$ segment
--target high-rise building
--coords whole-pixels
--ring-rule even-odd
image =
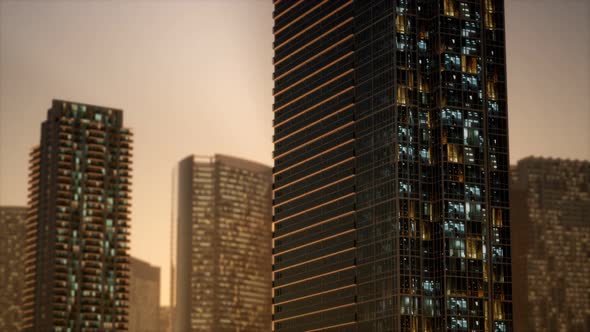
[[[274,15],[274,102],[273,331],[467,331],[506,332],[512,330],[512,306],[508,184],[509,178],[504,19],[504,0],[376,0],[308,1],[276,0]]]
[[[115,109],[59,100],[54,100],[41,127],[40,145],[34,148],[30,155],[29,196],[29,216],[27,226],[24,307],[24,331],[128,331],[130,201],[132,133],[123,126],[123,111]]]
[[[590,331],[590,162],[529,157],[520,161],[512,171],[511,195],[513,254],[515,332],[545,332],[556,331],[567,332]]]
[[[130,258],[130,290],[129,313],[129,332],[162,332],[164,329],[160,325],[160,268],[134,257]]]
[[[14,206],[0,206],[0,317],[0,331],[20,331],[22,324],[22,312],[21,307],[24,283],[24,246],[26,235],[26,228],[27,208]]]
[[[271,168],[262,164],[222,155],[210,157],[190,156],[180,162],[177,171],[178,186],[177,203],[177,242],[175,331],[181,332],[210,331],[268,331],[271,323],[270,305],[271,269]]]
[[[160,332],[172,332],[171,319],[171,307],[169,306],[164,306],[160,307],[159,311],[160,317],[159,315],[160,321],[159,325],[160,327]]]

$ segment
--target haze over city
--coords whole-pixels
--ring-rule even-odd
[[[272,166],[273,134],[273,3],[265,0],[165,1],[4,1],[0,2],[0,205],[26,205],[28,155],[32,147],[39,143],[40,124],[45,118],[52,99],[62,99],[123,109],[125,122],[134,131],[131,254],[162,268],[161,304],[168,304],[170,296],[170,232],[172,197],[172,170],[180,160],[190,155],[211,155],[218,153],[237,156]],[[590,158],[590,1],[556,1],[506,0],[506,23],[510,148],[511,163],[531,155],[586,160]]]

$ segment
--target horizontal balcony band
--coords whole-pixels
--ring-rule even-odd
[[[314,176],[331,169],[341,165],[347,162],[351,161],[355,159],[355,157],[350,157],[348,158],[343,160],[337,163],[331,165],[315,172],[298,179],[273,190],[273,192],[283,189],[299,182],[307,179]]]
[[[307,330],[304,332],[318,332],[326,329],[330,329],[342,327],[356,324],[356,322],[355,321],[351,321],[351,322],[334,325],[329,326],[311,330]]]
[[[283,62],[307,48],[315,43],[320,40],[329,35],[333,32],[345,25],[353,21],[353,18],[351,17],[321,35],[311,41],[300,47],[296,50],[283,57],[282,59],[274,63],[275,67],[279,65]],[[348,37],[346,37],[342,39],[346,39]]]
[[[284,88],[278,92],[274,94],[274,98],[280,95],[303,82],[311,78],[341,61],[345,59],[351,55],[355,53],[354,52],[350,52],[337,59],[321,68],[306,76],[300,79],[296,82]]]
[[[283,202],[279,204],[274,204],[273,208],[279,207],[290,202],[300,199],[308,195],[319,191],[330,187],[334,185],[345,181],[350,179],[354,177],[355,176],[354,174],[338,180],[320,187],[312,190]]]
[[[273,241],[279,239],[296,234],[315,227],[328,223],[335,220],[352,214],[356,212],[352,211],[351,211],[335,217],[330,218],[312,225],[304,227],[288,233],[273,238]]]
[[[282,43],[274,48],[275,51],[281,48],[290,42],[319,24],[337,13],[348,6],[354,1],[351,0],[334,10],[327,15],[316,21],[315,22]],[[284,14],[283,12],[281,15]]]
[[[293,319],[298,318],[299,318],[311,315],[325,312],[343,308],[348,307],[355,305],[357,304],[355,303],[350,303],[348,304],[342,305],[335,307],[320,310],[307,313],[294,316],[277,320],[274,320],[275,323]]]
[[[350,126],[354,124],[356,122],[354,121],[350,121],[344,125],[337,128],[327,133],[325,133],[311,140],[307,141],[303,144],[289,150],[277,156],[273,157],[274,160],[279,159],[310,144],[322,139]]]
[[[333,253],[332,253],[312,259],[299,263],[290,266],[275,270],[271,271],[274,273],[280,272],[289,269],[303,265],[327,258],[340,254],[348,252],[356,249],[356,247],[352,247],[350,248]]]
[[[341,95],[354,89],[354,86],[350,86],[345,89],[314,105],[305,109],[285,120],[273,126],[273,128],[276,128],[281,126],[288,122],[289,122],[298,117],[303,115],[336,98]]]
[[[299,0],[294,4],[287,8],[280,14],[274,17],[275,22],[277,20],[285,14],[305,1],[306,0]],[[281,0],[278,0],[274,2],[275,7],[279,2],[280,4]]]
[[[274,110],[272,111],[276,113],[280,111],[292,104],[319,90],[324,87],[353,72],[354,72],[354,69],[350,69],[345,72],[333,78],[326,82],[303,94]]]
[[[355,35],[351,34],[333,44],[327,48],[323,50],[306,60],[302,62],[296,66],[290,69],[286,72],[274,78],[275,81],[279,80],[286,76],[287,75],[303,66],[312,61],[331,50],[335,48],[346,41],[350,39]]]
[[[294,24],[308,15],[323,5],[329,2],[327,1],[329,0],[324,0],[315,6],[298,17],[292,20],[287,24],[280,29],[276,31],[272,34],[277,35],[286,29],[290,26]]]
[[[333,235],[317,240],[297,246],[297,247],[286,250],[272,255],[274,259],[274,257],[282,255],[291,252],[295,250],[301,249],[309,246],[315,244],[341,236],[355,231],[355,229],[351,229],[334,235]]]
[[[274,303],[273,306],[280,305],[301,300],[308,298],[325,294],[345,289],[356,286],[356,284],[352,284],[345,286],[316,293],[315,293],[301,297],[288,300],[282,302]]]
[[[335,111],[324,117],[293,132],[273,142],[275,144],[280,142],[307,129],[328,119],[334,116],[339,114],[355,105],[356,104],[352,103],[340,109]]]
[[[287,217],[273,222],[273,226],[274,225],[278,223],[283,222],[300,215],[305,213],[316,209],[333,203],[342,199],[356,195],[356,194],[357,193],[353,192],[335,199],[315,206]]]

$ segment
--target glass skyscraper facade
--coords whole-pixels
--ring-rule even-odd
[[[0,317],[0,331],[20,331],[22,324],[22,299],[24,283],[24,253],[26,234],[26,230],[27,208],[15,206],[0,206]]]
[[[273,331],[465,331],[512,332],[512,301],[508,180],[509,176],[504,21],[503,0],[369,0],[313,1],[276,0],[274,15],[274,72],[273,267]]]
[[[511,204],[513,220],[514,306],[515,319],[514,324],[516,332],[526,332],[530,331],[543,332],[558,331],[563,332],[590,331],[590,161],[581,161],[530,157],[519,161],[512,171]]]
[[[176,279],[175,326],[174,331],[182,332],[215,331],[268,331],[270,327],[271,247],[271,167],[226,155],[216,155],[212,157],[201,157],[191,156],[181,161],[177,169],[177,231]]]
[[[128,331],[129,281],[129,249],[132,133],[123,126],[123,111],[115,109],[58,100],[54,100],[41,127],[41,143],[30,153],[29,198],[29,210],[25,251],[24,331],[48,331],[59,332],[82,331]]]

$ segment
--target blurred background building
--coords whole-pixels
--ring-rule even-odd
[[[129,313],[129,332],[161,332],[165,330],[160,325],[160,288],[161,284],[160,279],[160,268],[134,257],[130,258],[130,290]]]
[[[79,331],[84,329],[103,330],[128,330],[129,284],[129,249],[132,135],[129,129],[123,127],[123,110],[58,100],[54,100],[41,127],[40,145],[34,148],[30,155],[29,204],[30,213],[27,223],[24,305],[24,331]]]
[[[171,307],[169,306],[161,306],[159,310],[160,317],[160,321],[159,325],[160,329],[159,331],[164,332],[172,332],[171,318],[172,316],[171,311]]]
[[[22,324],[22,312],[21,308],[24,283],[24,251],[26,235],[26,222],[28,209],[26,207],[8,206],[0,206],[0,331],[20,331]]]
[[[539,158],[532,157],[521,160],[512,170],[511,195],[514,295],[515,332],[549,332],[556,331],[567,332],[590,331],[590,162],[584,161]]]
[[[271,300],[270,296],[271,278],[271,168],[261,164],[229,156],[217,155],[211,157],[190,156],[180,162],[177,171],[177,248],[176,277],[176,294],[175,331],[268,331],[271,323]]]
[[[504,10],[504,0],[466,1],[274,1],[274,88],[273,331],[484,331],[507,332],[512,330],[512,303],[510,241],[508,139]]]

